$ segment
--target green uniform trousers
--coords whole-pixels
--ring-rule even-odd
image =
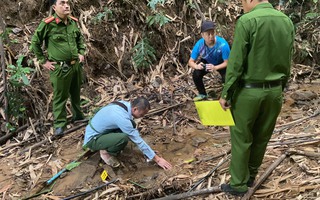
[[[65,127],[67,123],[66,103],[70,95],[72,109],[73,119],[75,120],[84,118],[81,111],[80,104],[80,91],[82,80],[82,67],[78,61],[75,65],[70,65],[70,68],[67,69],[63,68],[59,65],[55,65],[55,70],[50,71],[50,80],[52,84],[53,88],[53,104],[54,126],[56,128],[61,127]]]
[[[129,140],[129,138],[127,134],[119,132],[120,133],[112,133],[100,134],[91,139],[85,146],[89,148],[89,149],[93,151],[102,150],[106,150],[110,155],[117,156],[120,152],[122,150],[125,148]]]
[[[250,177],[254,179],[262,162],[266,148],[274,129],[276,121],[282,106],[282,89],[281,85],[276,87],[266,88],[239,88],[233,96],[231,104],[231,111],[235,121],[235,126],[230,127],[231,137],[231,152],[232,156],[229,170],[231,175],[230,186],[239,192],[243,192],[249,190],[246,184]]]

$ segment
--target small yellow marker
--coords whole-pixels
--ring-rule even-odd
[[[194,158],[192,158],[190,159],[186,160],[183,162],[188,164],[193,162],[197,159]]]
[[[108,175],[107,171],[105,170],[104,170],[101,175],[100,178],[101,176],[102,181],[105,181]]]

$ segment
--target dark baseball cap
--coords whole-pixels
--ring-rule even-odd
[[[205,32],[209,30],[215,29],[215,23],[211,21],[204,21],[201,26],[201,32]]]

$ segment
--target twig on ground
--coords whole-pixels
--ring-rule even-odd
[[[170,106],[158,109],[152,110],[145,115],[146,117],[149,116],[153,115],[158,113],[169,109],[175,107],[186,103],[187,102],[189,101],[184,101],[186,102],[183,102]]]
[[[58,138],[54,136],[52,136],[48,139],[46,139],[39,142],[35,144],[30,147],[28,147],[24,149],[20,152],[20,155],[25,152],[28,151],[30,150],[28,149],[33,149],[42,145],[49,141],[53,141],[57,139],[60,139],[61,137]],[[87,125],[87,123],[83,123],[77,126],[72,128],[65,131],[63,136],[64,136],[81,128]]]
[[[272,172],[287,156],[287,154],[282,154],[274,163],[270,165],[268,169],[262,175],[257,181],[252,188],[249,189],[247,193],[243,196],[242,200],[249,200],[250,198],[260,186],[268,177]]]
[[[74,198],[88,194],[94,191],[109,185],[117,181],[118,181],[118,179],[114,179],[116,180],[113,180],[109,182],[102,185],[96,187],[87,191],[71,196],[64,198],[63,199],[63,200],[67,200],[74,199]]]
[[[204,189],[191,192],[190,191],[188,192],[175,195],[172,195],[160,198],[154,199],[157,200],[172,200],[185,199],[189,197],[201,195],[213,193],[221,192],[221,190],[220,186],[215,186],[213,187],[212,187]]]
[[[303,121],[314,117],[320,114],[320,110],[316,110],[318,111],[315,111],[315,113],[309,116],[298,119],[294,121],[292,121],[288,123],[276,126],[275,131],[274,129],[274,133],[280,132],[286,129],[295,124],[299,123]]]
[[[225,159],[220,161],[215,168],[212,169],[206,176],[202,178],[198,181],[190,188],[189,192],[193,190],[199,185],[202,183],[209,177],[221,166],[230,159],[231,155],[230,157],[230,153]]]
[[[28,127],[29,127],[29,124],[26,124],[20,127],[15,131],[8,134],[0,138],[0,145],[2,145],[6,143],[7,141],[8,140],[15,136],[17,134],[22,131]],[[34,123],[33,123],[35,127],[41,122],[38,121]]]
[[[295,154],[311,157],[320,158],[320,153],[312,152],[303,151],[294,149],[290,149],[287,151],[291,156],[291,154]]]

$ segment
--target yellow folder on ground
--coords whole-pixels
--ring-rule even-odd
[[[196,101],[195,104],[199,117],[203,125],[207,125],[224,126],[234,126],[235,124],[233,118],[229,109],[228,108],[225,112],[221,107],[220,102],[216,100],[214,101]]]

